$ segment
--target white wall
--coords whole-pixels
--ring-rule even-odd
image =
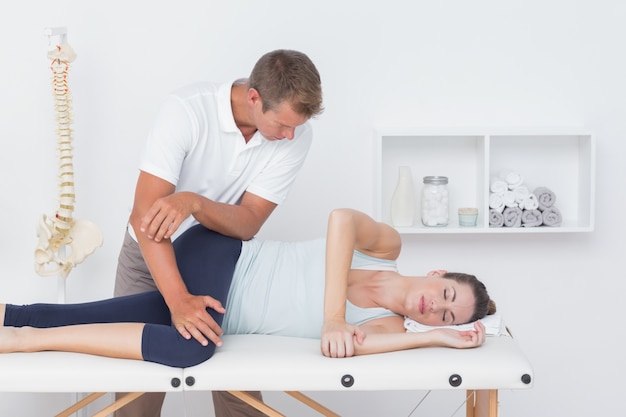
[[[104,232],[104,245],[69,274],[68,301],[83,301],[111,295],[116,261],[133,193],[138,155],[159,101],[171,89],[198,79],[222,80],[234,76],[246,76],[260,54],[279,47],[303,50],[316,62],[323,78],[326,112],[315,121],[315,143],[288,202],[278,209],[263,229],[261,236],[292,240],[322,235],[327,213],[332,207],[349,206],[372,212],[372,131],[379,125],[544,127],[565,126],[588,128],[597,135],[597,172],[596,231],[588,234],[417,236],[407,237],[400,269],[418,274],[437,267],[475,272],[486,282],[501,311],[535,369],[535,387],[529,391],[501,392],[501,416],[514,417],[534,415],[584,416],[624,414],[621,398],[626,367],[618,341],[624,292],[623,265],[626,194],[623,187],[626,125],[623,100],[626,93],[624,50],[626,7],[620,0],[540,0],[358,1],[315,1],[308,4],[284,0],[196,1],[16,1],[0,15],[1,54],[0,123],[3,150],[0,154],[2,225],[4,239],[0,240],[0,300],[13,302],[56,301],[56,278],[41,278],[32,271],[36,220],[56,209],[56,139],[44,27],[66,26],[77,57],[68,78],[73,93],[77,206],[76,217],[94,221]],[[314,393],[345,416],[408,415],[418,400],[407,393]],[[0,394],[0,415],[40,416],[58,412],[67,395]],[[206,399],[188,395],[188,415],[198,415]],[[40,411],[16,411],[29,396],[42,400]],[[183,396],[169,398],[165,416],[178,416]],[[274,393],[267,397],[288,407],[284,411],[301,409]]]

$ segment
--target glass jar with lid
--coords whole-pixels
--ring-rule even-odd
[[[447,226],[449,218],[448,195],[448,177],[442,176],[425,176],[423,179],[423,186],[421,196],[421,218],[424,226],[435,227]]]

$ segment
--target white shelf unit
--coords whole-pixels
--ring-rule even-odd
[[[591,232],[594,227],[595,175],[595,140],[592,134],[568,129],[498,131],[493,129],[477,130],[460,130],[392,128],[384,128],[375,130],[375,172],[374,215],[378,220],[391,224],[390,213],[390,202],[397,183],[399,166],[406,165],[411,168],[415,189],[416,207],[413,227],[398,227],[398,231],[403,234],[434,233],[544,233]],[[555,206],[561,211],[563,221],[559,227],[489,227],[489,195],[490,178],[503,170],[513,170],[524,176],[524,183],[531,192],[537,187],[546,186],[556,194]],[[422,225],[420,218],[420,196],[423,176],[439,175],[448,177],[450,221],[447,227],[427,227]],[[479,211],[477,227],[459,227],[457,211],[461,207],[476,207]]]

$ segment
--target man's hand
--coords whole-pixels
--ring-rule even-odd
[[[198,296],[189,294],[176,300],[176,305],[170,306],[172,321],[175,327],[185,339],[191,339],[192,337],[204,346],[208,345],[207,338],[217,346],[221,346],[222,342],[220,336],[224,333],[220,327],[206,310],[207,308],[211,308],[219,313],[225,313],[225,309],[219,301],[209,296]]]
[[[163,239],[169,239],[176,231],[182,222],[197,210],[197,195],[190,192],[178,192],[157,199],[142,218],[140,226],[140,231],[146,233],[147,237],[159,243]]]
[[[357,326],[345,322],[345,320],[325,320],[322,330],[321,349],[324,356],[337,358],[354,356],[354,350],[355,342],[359,344],[363,343],[365,333]]]

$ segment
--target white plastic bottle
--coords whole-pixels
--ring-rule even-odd
[[[408,227],[413,226],[415,214],[415,195],[411,170],[409,166],[400,166],[399,169],[398,183],[392,197],[391,204],[391,220],[393,225],[399,227]]]

